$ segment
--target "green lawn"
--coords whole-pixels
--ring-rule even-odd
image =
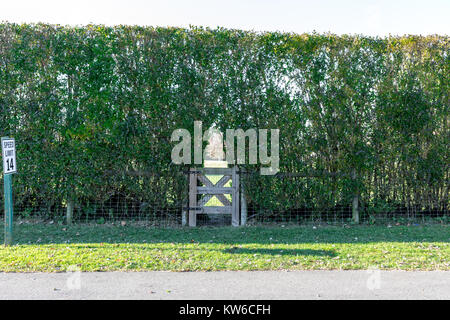
[[[323,227],[319,226],[281,227],[266,227],[176,228],[168,229],[133,226],[107,225],[77,225],[69,226],[50,224],[15,224],[15,245],[10,247],[0,246],[0,272],[29,272],[34,271],[53,272],[64,271],[77,265],[82,271],[128,271],[151,270],[186,271],[238,270],[288,270],[311,269],[365,269],[370,268],[416,270],[450,270],[450,229],[448,225],[407,226],[369,226]]]

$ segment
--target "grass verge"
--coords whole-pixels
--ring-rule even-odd
[[[178,271],[255,270],[299,270],[366,269],[370,268],[412,270],[450,270],[450,227],[445,225],[395,226],[325,226],[267,227],[173,228],[169,229],[144,227],[125,225],[77,225],[69,226],[50,224],[38,224],[25,223],[15,225],[15,245],[8,247],[0,246],[0,272],[60,272],[72,269],[76,266],[83,271],[136,271],[155,270]]]

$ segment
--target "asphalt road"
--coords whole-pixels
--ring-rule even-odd
[[[226,272],[110,272],[82,273],[78,272],[62,273],[0,273],[0,299],[166,299],[192,299],[196,300],[213,299],[356,299],[450,299],[450,272],[442,271],[420,272],[363,270],[359,271],[289,271]]]

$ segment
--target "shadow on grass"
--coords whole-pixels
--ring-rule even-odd
[[[176,251],[220,252],[226,254],[246,255],[259,256],[271,255],[272,256],[305,256],[328,257],[336,257],[336,252],[329,250],[303,249],[291,249],[269,248],[242,248],[233,246],[225,249],[219,248],[197,247],[192,247],[188,248],[180,247],[176,248]],[[123,250],[132,249],[136,249],[142,252],[147,251],[155,251],[159,253],[166,251],[170,254],[172,254],[174,250],[173,248],[150,247],[146,247],[141,243],[131,244],[133,243],[123,244],[114,243],[116,244],[112,244],[112,251],[115,248]],[[77,244],[72,244],[71,248],[76,250],[78,249],[82,250],[87,249],[98,249],[102,248],[102,244],[95,244],[97,245],[87,244],[83,245]]]
[[[234,247],[223,250],[224,253],[243,254],[247,254],[256,255],[254,254],[263,255],[271,255],[278,256],[276,255],[285,256],[298,256],[302,255],[317,256],[322,256],[334,257],[336,256],[335,252],[327,250],[300,249],[282,249],[284,250],[276,249],[259,249],[241,248]]]

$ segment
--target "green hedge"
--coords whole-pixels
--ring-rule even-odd
[[[19,174],[15,177],[16,197],[25,205],[62,204],[69,198],[102,201],[116,193],[167,202],[177,198],[184,183],[174,175],[180,168],[170,163],[171,132],[178,127],[193,130],[193,121],[202,120],[204,129],[213,124],[223,131],[227,128],[280,128],[280,172],[303,172],[316,171],[356,173],[355,181],[346,176],[324,183],[294,184],[287,179],[280,185],[267,178],[259,179],[259,188],[247,187],[249,203],[291,207],[308,200],[312,206],[317,199],[331,206],[339,202],[346,203],[353,192],[358,191],[367,206],[390,203],[439,205],[447,208],[449,171],[449,36],[413,36],[380,38],[318,34],[257,33],[237,30],[193,28],[189,29],[127,26],[107,27],[103,26],[67,27],[42,24],[22,25],[3,23],[0,27],[0,135],[16,138]],[[148,184],[120,173],[135,170],[157,172],[168,175],[167,179],[156,177]]]

